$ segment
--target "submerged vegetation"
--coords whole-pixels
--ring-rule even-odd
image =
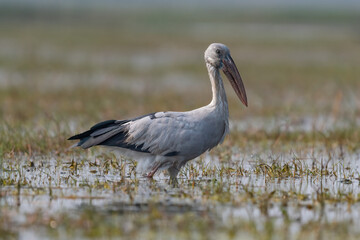
[[[9,8],[0,10],[0,70],[0,239],[79,238],[180,239],[184,238],[217,239],[359,239],[360,183],[360,101],[358,91],[360,87],[360,52],[358,28],[358,14],[326,12],[313,13],[284,11],[251,12],[232,10],[214,19],[211,11],[200,10],[193,14],[187,11],[138,10],[92,11],[47,10]],[[166,110],[186,111],[209,103],[211,93],[203,60],[203,52],[210,42],[223,42],[229,46],[243,78],[249,96],[249,108],[244,109],[234,94],[228,92],[231,120],[231,132],[223,144],[186,165],[180,172],[178,186],[169,185],[167,173],[161,173],[152,180],[145,179],[136,173],[136,162],[96,148],[85,151],[69,148],[71,144],[66,139],[73,134],[88,128],[96,122],[108,119],[124,119],[151,112]]]

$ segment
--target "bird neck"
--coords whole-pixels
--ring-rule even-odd
[[[212,87],[212,100],[210,104],[209,105],[217,108],[219,107],[227,111],[228,111],[228,106],[227,99],[223,83],[222,77],[221,77],[219,69],[207,63],[208,72]]]

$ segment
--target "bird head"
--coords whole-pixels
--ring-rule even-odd
[[[248,106],[246,93],[244,85],[242,79],[236,66],[230,54],[230,50],[224,44],[218,43],[211,43],[205,52],[204,56],[205,58],[205,62],[218,69],[222,69],[224,73],[230,82],[235,92],[241,101],[245,106]]]

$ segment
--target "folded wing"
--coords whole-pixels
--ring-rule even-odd
[[[172,156],[180,155],[186,146],[189,145],[190,136],[195,127],[196,123],[187,122],[183,113],[167,112],[157,112],[129,120],[110,120],[99,123],[94,126],[89,130],[83,133],[74,136],[68,139],[71,140],[81,140],[75,145],[85,149],[96,145],[116,147],[128,149],[139,152],[148,153],[153,155]]]

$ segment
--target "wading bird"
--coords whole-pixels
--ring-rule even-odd
[[[81,140],[73,146],[78,146],[86,149],[96,145],[111,147],[119,150],[121,154],[138,160],[138,164],[147,177],[152,177],[158,171],[167,169],[171,179],[175,179],[179,171],[188,161],[193,159],[216,146],[223,141],[229,130],[228,116],[229,116],[227,99],[220,71],[221,69],[230,82],[237,95],[243,104],[247,107],[247,98],[245,88],[240,75],[227,47],[223,44],[219,43],[213,43],[206,50],[204,56],[212,88],[212,101],[206,106],[191,111],[183,112],[157,112],[127,120],[110,120],[98,123],[89,130],[69,138],[68,140]]]

